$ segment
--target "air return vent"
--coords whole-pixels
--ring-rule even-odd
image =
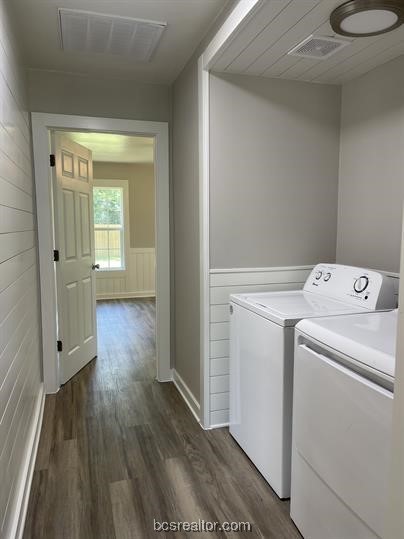
[[[326,59],[328,58],[343,48],[351,43],[350,41],[328,37],[323,37],[311,35],[293,48],[287,53],[290,55],[314,59]]]
[[[62,49],[68,51],[94,53],[101,53],[115,55],[129,56],[135,61],[149,62],[167,25],[163,22],[159,22],[136,19],[61,8],[59,11]]]

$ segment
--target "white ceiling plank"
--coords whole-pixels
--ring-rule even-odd
[[[314,60],[306,58],[300,58],[299,62],[292,66],[288,69],[283,72],[280,76],[282,78],[294,80],[298,79],[301,73],[309,68],[320,60]]]
[[[245,26],[238,34],[237,39],[233,40],[227,48],[217,60],[212,67],[215,71],[224,71],[234,59],[238,57],[243,51],[255,38],[285,7],[294,0],[268,0],[257,13],[255,13],[248,25]]]
[[[374,56],[360,65],[350,69],[349,71],[345,72],[337,78],[335,80],[336,83],[343,84],[368,72],[378,66],[388,62],[404,54],[404,43],[403,41],[378,54]]]
[[[295,56],[291,56],[286,54],[280,58],[269,68],[264,72],[262,76],[269,78],[277,77],[281,77],[284,72],[300,63],[302,59]]]
[[[320,2],[318,0],[294,0],[283,9],[271,22],[243,51],[228,67],[225,71],[237,73],[245,73],[252,64],[268,49],[281,38],[288,29],[295,24]],[[248,74],[260,74],[263,70],[255,72]]]
[[[391,47],[404,41],[404,26],[402,26],[391,33],[385,34],[377,41],[328,70],[314,79],[315,82],[327,82],[331,80],[335,80],[342,74],[354,67],[359,65]]]
[[[279,39],[263,52],[257,60],[247,69],[247,73],[259,75],[264,73],[269,66],[271,66],[274,61],[311,34],[316,32],[317,29],[325,23],[334,7],[339,4],[340,0],[321,0],[323,1],[310,10],[283,34]]]

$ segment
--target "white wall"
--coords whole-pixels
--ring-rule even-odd
[[[11,29],[6,13],[6,2],[2,0],[0,4],[0,314],[0,453],[0,537],[7,537],[14,531],[25,481],[26,466],[38,416],[41,392],[40,339],[40,322],[38,300],[37,247],[33,187],[29,117],[25,100],[25,82],[21,77],[16,57],[15,45]]]
[[[318,262],[335,260],[337,211],[340,105],[340,90],[337,86],[317,85],[301,82],[233,75],[211,74],[210,81],[210,217],[211,268],[264,267],[314,264]]]
[[[402,211],[404,196],[404,55],[390,62],[345,85],[342,92],[341,151],[340,158],[337,262],[368,267],[395,272],[399,272]]]
[[[67,114],[132,119],[151,121],[168,121],[170,116],[169,91],[169,86],[154,84],[146,84],[134,81],[122,80],[110,78],[98,78],[85,75],[41,70],[27,70],[29,106],[29,111]]]

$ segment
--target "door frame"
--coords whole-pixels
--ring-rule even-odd
[[[56,348],[57,334],[57,300],[55,270],[52,251],[55,247],[54,230],[52,169],[49,164],[51,130],[102,132],[153,137],[155,141],[155,146],[156,222],[156,340],[157,380],[161,382],[172,381],[170,350],[170,262],[169,153],[168,123],[95,117],[41,113],[31,113],[37,216],[39,256],[42,333],[43,374],[45,392],[49,394],[58,392],[60,385],[58,353]]]

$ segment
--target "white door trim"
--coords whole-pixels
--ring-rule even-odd
[[[32,126],[37,213],[41,301],[43,359],[43,370],[45,393],[56,393],[60,386],[59,380],[58,357],[56,349],[57,332],[56,319],[57,315],[54,264],[52,257],[54,246],[52,188],[51,170],[49,166],[50,140],[50,130],[76,130],[109,132],[136,135],[153,136],[155,140],[156,221],[156,333],[157,379],[162,382],[171,380],[170,353],[170,242],[169,219],[169,157],[168,126],[167,122],[155,122],[41,113],[32,113]]]
[[[210,144],[209,131],[209,72],[204,69],[204,54],[198,60],[199,138],[199,231],[200,253],[200,423],[204,429],[210,428],[210,356],[209,352],[210,340],[209,322],[210,314],[210,278],[209,274],[210,266],[209,199],[209,148]]]

